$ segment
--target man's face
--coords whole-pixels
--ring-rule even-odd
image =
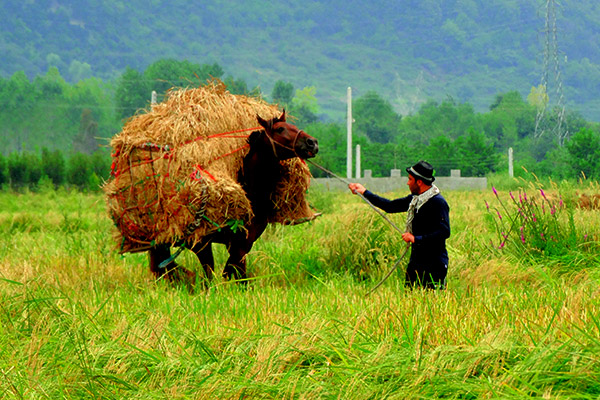
[[[409,174],[408,176],[408,180],[407,184],[410,190],[413,195],[419,195],[420,193],[420,189],[417,183],[417,182],[413,176]]]

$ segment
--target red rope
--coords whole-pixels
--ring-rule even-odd
[[[251,145],[247,144],[243,146],[242,146],[239,148],[235,149],[232,151],[228,153],[222,155],[210,161],[209,164],[220,159],[233,154],[241,150],[250,146]]]
[[[182,144],[182,145],[186,145],[200,140],[214,138],[218,137],[239,138],[243,138],[248,136],[226,136],[232,134],[233,134],[262,129],[261,127],[255,127],[253,128],[248,128],[237,130],[219,133],[217,134],[206,136],[199,136],[193,139],[187,141]]]
[[[215,182],[217,181],[215,177],[209,172],[201,167],[200,165],[196,165],[195,168],[197,169],[195,169],[190,176],[191,179],[199,181],[200,179],[197,178],[196,175],[199,172],[204,173]]]
[[[168,160],[167,167],[167,171],[163,174],[147,174],[147,178],[159,176],[162,180],[163,186],[166,182],[166,178],[169,178],[174,147],[166,150],[163,147],[156,145],[149,144],[159,150],[167,151],[166,153],[158,157],[154,158],[149,157],[140,161],[136,164],[129,166],[122,170],[117,169],[117,164],[115,159],[111,166],[111,173],[116,179],[122,174],[134,167],[153,163],[159,159],[164,158]],[[220,137],[227,138],[247,138],[249,135],[234,135],[234,134],[261,129],[260,127],[255,127],[225,132],[207,136],[200,136],[182,143],[182,146],[201,140]],[[130,232],[139,233],[141,228],[125,215],[130,210],[136,207],[125,207],[119,216],[115,216],[121,226],[126,225]],[[195,165],[195,171],[190,175],[190,179],[199,180],[196,176],[197,173],[204,174],[215,182],[218,180],[208,171],[199,165]],[[231,155],[244,149],[250,146],[246,144],[240,147],[209,161],[208,164]],[[159,204],[159,199],[141,206],[137,205],[137,210],[151,208]],[[125,195],[118,196],[117,200],[125,206]],[[116,150],[112,155],[114,159],[120,154],[120,150]],[[172,186],[171,192],[177,192],[174,182],[170,182]],[[133,191],[133,183],[129,189]],[[173,193],[171,197],[176,196]]]

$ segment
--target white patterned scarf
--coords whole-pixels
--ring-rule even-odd
[[[412,223],[416,212],[430,199],[441,192],[434,184],[428,190],[419,195],[415,195],[411,201],[407,214],[406,227],[406,232],[412,233]]]

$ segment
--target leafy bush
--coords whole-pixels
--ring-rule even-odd
[[[25,186],[27,182],[28,170],[28,166],[24,156],[19,153],[14,152],[9,155],[7,165],[8,163],[8,174],[10,182],[11,187],[16,190],[20,189]]]
[[[7,165],[6,159],[0,153],[0,190],[4,184],[8,183],[8,176],[6,168],[6,163]]]
[[[41,163],[43,173],[51,180],[55,187],[57,187],[65,182],[65,161],[62,153],[58,150],[51,151],[46,148],[42,148]]]
[[[88,186],[91,168],[88,156],[82,153],[76,153],[71,156],[68,163],[67,174],[68,182],[76,187],[81,190],[85,190]]]

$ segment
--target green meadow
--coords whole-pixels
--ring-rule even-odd
[[[61,191],[16,194],[0,191],[0,399],[523,399],[599,399],[600,391],[600,211],[576,206],[581,193],[598,193],[598,184],[505,181],[495,191],[443,191],[451,207],[452,236],[447,243],[451,259],[447,291],[408,290],[403,287],[404,260],[399,269],[372,294],[366,294],[383,278],[402,252],[401,236],[359,199],[349,193],[329,193],[311,189],[310,201],[323,215],[314,221],[296,226],[270,226],[249,255],[250,283],[244,286],[217,278],[212,282],[197,282],[194,290],[151,278],[145,254],[119,255],[112,237],[112,224],[106,215],[103,195]],[[193,254],[184,251],[177,261],[191,269],[199,268]],[[227,259],[224,248],[215,246],[218,264]],[[406,215],[394,214],[390,218],[401,227]],[[525,207],[521,196],[529,196]]]

